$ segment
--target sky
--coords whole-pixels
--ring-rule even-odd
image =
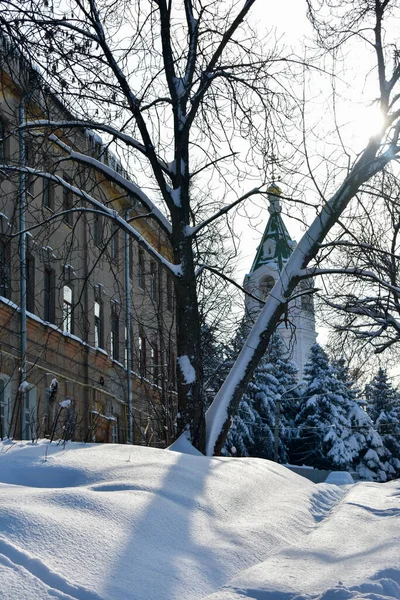
[[[273,2],[269,0],[257,0],[251,11],[250,18],[256,25],[261,34],[275,28],[278,41],[288,48],[300,49],[305,36],[311,34],[311,27],[306,16],[306,4],[304,0],[286,0],[278,2]],[[237,231],[240,231],[241,241],[240,249],[241,253],[238,269],[238,281],[241,282],[245,274],[249,271],[263,232],[269,216],[267,203],[266,201],[263,209],[254,211],[256,227],[249,227],[248,220],[244,218],[240,224],[236,221]],[[292,237],[298,241],[302,234],[299,223],[295,220],[284,219]],[[285,189],[284,181],[279,183],[284,193]],[[259,207],[263,204],[258,202]]]

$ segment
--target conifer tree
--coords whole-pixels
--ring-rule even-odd
[[[338,379],[336,369],[330,364],[327,353],[316,343],[311,349],[310,360],[305,367],[305,379],[306,385],[303,392],[300,411],[296,419],[296,425],[298,429],[297,436],[294,446],[294,460],[299,464],[304,464],[323,469],[347,469],[351,462],[352,457],[346,442],[350,430],[348,418],[349,401],[344,392],[344,384]]]
[[[349,420],[352,431],[351,441],[352,461],[352,468],[359,474],[361,478],[366,480],[383,482],[392,478],[395,474],[395,470],[391,463],[391,454],[384,445],[381,437],[375,429],[372,421],[368,414],[354,401],[349,414]]]
[[[380,367],[377,374],[370,383],[366,387],[365,391],[368,404],[367,409],[368,413],[373,421],[376,422],[379,416],[382,411],[388,413],[397,405],[400,404],[400,399],[399,394],[393,387],[389,380],[387,372]]]
[[[273,460],[275,456],[275,427],[278,427],[278,462],[288,462],[288,446],[293,428],[294,416],[299,395],[296,365],[285,357],[285,348],[279,335],[275,334],[271,340],[266,355],[262,358],[242,399],[227,438],[227,442],[224,449],[224,455],[251,456]],[[280,402],[280,421],[276,423],[277,406]],[[243,333],[246,325],[242,325],[239,335]]]
[[[390,381],[386,371],[380,368],[377,374],[370,383],[366,387],[366,394],[368,403],[367,408],[370,415],[374,422],[375,427],[379,433],[385,447],[390,454],[389,462],[392,468],[390,475],[393,477],[399,477],[400,473],[400,396],[397,390],[395,390]]]

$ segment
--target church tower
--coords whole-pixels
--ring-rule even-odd
[[[279,197],[282,193],[279,187],[274,182],[268,189],[269,208],[270,217],[268,221],[249,274],[245,276],[244,289],[260,300],[265,300],[280,276],[281,271],[296,246],[296,242],[292,240],[282,219],[280,202]],[[300,380],[303,376],[304,366],[308,360],[311,347],[316,341],[315,320],[313,301],[313,296],[307,294],[297,298],[289,303],[287,324],[283,323],[278,326],[278,331],[287,349],[288,357],[298,365]],[[245,295],[245,303],[246,315],[249,322],[256,319],[263,305],[252,297]],[[310,285],[306,282],[301,282],[300,287],[305,290]]]

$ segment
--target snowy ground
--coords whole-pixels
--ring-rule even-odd
[[[276,464],[256,459],[209,458],[175,452],[128,446],[71,444],[65,448],[43,442],[36,445],[25,443],[0,443],[0,598],[7,600],[44,600],[65,599],[94,600],[236,600],[247,598],[262,600],[365,600],[400,599],[400,481],[384,484],[361,483],[343,488],[326,484],[316,485]]]

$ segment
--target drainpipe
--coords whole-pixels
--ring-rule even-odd
[[[26,303],[27,280],[26,273],[26,235],[25,230],[26,224],[26,173],[20,170],[19,183],[19,228],[21,232],[20,241],[20,340],[20,353],[21,357],[20,376],[20,383],[26,382],[26,350],[27,352]],[[25,135],[23,126],[25,122],[25,102],[31,92],[23,94],[19,107],[19,163],[22,168],[26,166],[25,140]],[[20,430],[21,440],[23,437],[23,415],[25,404],[25,385],[20,391],[20,401],[21,405],[20,418]]]
[[[129,234],[125,231],[125,307],[126,323],[125,327],[126,331],[126,363],[128,405],[128,423],[129,427],[128,432],[128,441],[133,445],[133,395],[131,369],[132,346],[131,333],[131,304],[130,302],[131,290],[129,273],[130,269],[130,259],[129,252],[130,238]],[[128,220],[130,209],[126,209],[125,214],[125,219]]]

